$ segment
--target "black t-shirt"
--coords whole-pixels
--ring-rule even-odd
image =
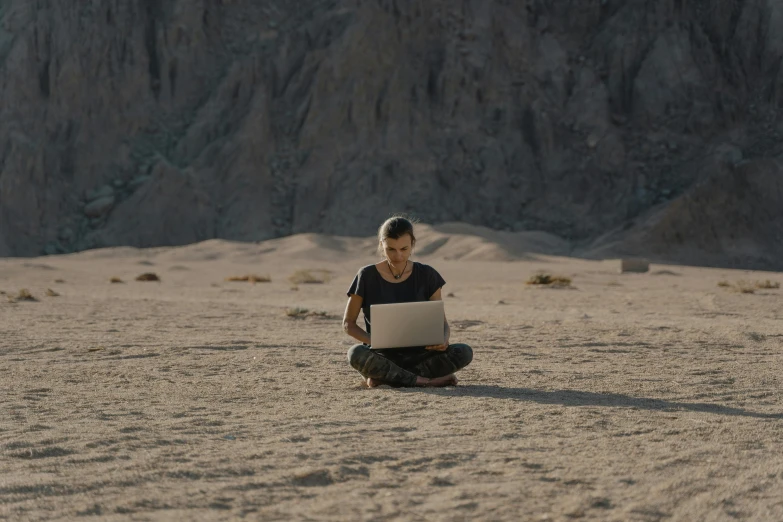
[[[392,283],[384,279],[374,264],[361,268],[354,279],[347,293],[348,296],[357,295],[363,298],[362,307],[367,333],[371,333],[371,319],[370,306],[374,304],[386,304],[406,302],[428,301],[433,294],[446,283],[439,273],[433,267],[417,262],[413,262],[412,274],[406,280],[400,283]]]

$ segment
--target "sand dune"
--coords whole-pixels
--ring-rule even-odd
[[[370,258],[376,255],[377,241],[374,237],[352,237],[305,233],[254,243],[247,243],[215,239],[180,247],[168,247],[145,249],[126,247],[108,248],[74,254],[68,257],[79,259],[143,258],[163,261],[226,261],[248,263],[261,259],[279,258],[320,261],[333,261],[339,258]],[[415,251],[417,255],[430,260],[510,261],[536,258],[541,255],[566,255],[572,249],[567,241],[544,232],[504,232],[462,223],[448,223],[436,225],[419,224],[417,228],[419,239]]]
[[[459,387],[443,389],[365,389],[344,358],[351,343],[339,327],[346,289],[359,266],[373,261],[374,239],[302,235],[254,244],[214,240],[183,247],[150,249],[117,248],[35,259],[0,259],[0,338],[0,519],[19,520],[96,518],[102,520],[485,520],[783,520],[782,394],[783,292],[770,287],[745,294],[717,283],[764,280],[783,282],[781,274],[655,265],[649,274],[619,275],[616,263],[543,255],[567,249],[561,241],[544,235],[497,233],[456,224],[418,228],[420,259],[437,267],[447,281],[446,311],[453,328],[452,340],[473,344],[476,360],[462,373]],[[573,278],[572,288],[549,289],[524,284],[539,269]],[[324,284],[292,286],[287,276],[300,269],[328,269],[333,277]],[[271,283],[234,283],[225,277],[252,273],[269,274]],[[38,301],[7,301],[25,287]],[[319,312],[296,318],[285,313],[292,306]],[[135,282],[141,272],[156,272],[161,282]],[[108,282],[115,275],[126,284]]]
[[[565,240],[544,232],[504,232],[462,223],[448,223],[432,226],[420,227],[422,239],[417,248],[418,255],[425,255],[434,259],[484,261],[504,261],[532,259],[539,255],[566,255],[570,250],[570,245]]]

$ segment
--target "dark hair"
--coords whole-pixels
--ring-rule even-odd
[[[411,246],[414,246],[416,241],[413,229],[413,225],[411,221],[405,217],[396,215],[388,219],[379,227],[378,234],[378,249],[379,253],[382,253],[382,241],[388,238],[397,239],[407,234],[411,237]]]

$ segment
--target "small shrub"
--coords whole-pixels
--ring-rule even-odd
[[[144,273],[136,277],[136,281],[160,281],[160,278],[154,273]]]
[[[51,289],[47,289],[46,291],[46,295],[50,297],[55,297],[60,296],[60,294]]]
[[[289,317],[301,319],[301,318],[312,317],[319,317],[323,318],[328,316],[327,312],[323,311],[310,310],[306,308],[296,307],[291,308],[287,308],[284,313]]]
[[[271,282],[271,278],[267,275],[262,276],[252,275],[238,276],[233,276],[226,278],[226,281],[235,282],[241,282],[262,283]]]
[[[768,280],[747,281],[743,280],[738,280],[734,284],[724,280],[719,282],[718,286],[727,288],[730,290],[747,294],[753,294],[758,289],[780,289],[780,283]]]
[[[54,282],[60,284],[65,283],[66,281],[62,279],[55,279]]]
[[[292,317],[299,318],[307,316],[309,310],[305,308],[294,307],[292,308],[288,308],[284,311],[288,317]]]
[[[37,299],[26,289],[21,289],[17,295],[14,299],[17,301],[37,301]]]
[[[125,283],[118,277],[113,277],[110,279],[110,283],[116,284],[119,283]]]
[[[546,285],[551,283],[551,276],[547,274],[543,273],[539,273],[532,276],[527,280],[526,284],[533,285]]]
[[[563,276],[552,275],[545,273],[539,273],[530,277],[526,283],[529,285],[541,285],[563,287],[570,286],[571,282],[570,278]]]
[[[328,282],[331,278],[331,272],[327,270],[298,270],[287,279],[294,284],[322,284]]]

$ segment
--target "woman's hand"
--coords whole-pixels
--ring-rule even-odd
[[[449,345],[448,340],[443,343],[444,344],[427,346],[425,347],[427,350],[438,351],[446,351]]]

